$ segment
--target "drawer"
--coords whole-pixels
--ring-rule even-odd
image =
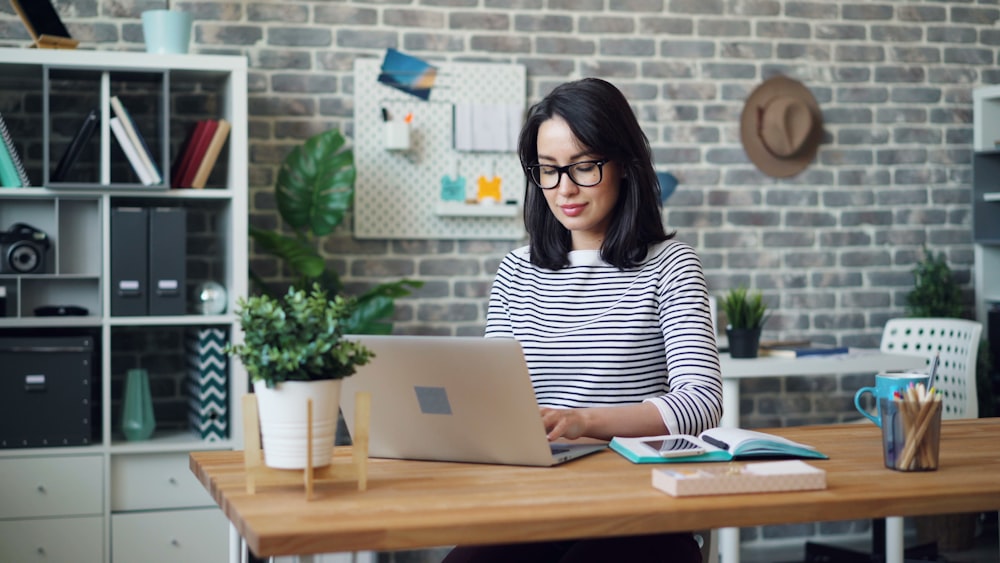
[[[167,453],[165,454],[131,455],[116,455],[111,458],[111,508],[112,512],[169,508],[214,507],[216,504],[189,468],[188,453]]]
[[[228,521],[218,507],[207,509],[177,510],[151,512],[113,514],[111,521],[111,537],[112,563],[166,563],[189,562],[223,562],[228,560],[229,534]]]
[[[21,563],[48,563],[59,562],[90,563],[103,563],[103,516],[91,517],[0,521],[0,560]]]
[[[103,461],[101,456],[53,456],[49,457],[0,459],[0,482],[2,486],[2,500],[0,504],[0,518],[95,515],[103,513]]]

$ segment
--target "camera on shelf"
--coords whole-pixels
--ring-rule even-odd
[[[44,271],[46,255],[51,245],[48,235],[39,229],[23,223],[16,223],[6,232],[0,230],[0,273],[14,273],[18,274],[39,273]]]

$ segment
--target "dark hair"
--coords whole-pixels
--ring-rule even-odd
[[[537,136],[541,124],[557,115],[565,120],[580,143],[599,157],[615,161],[622,173],[619,195],[601,249],[602,260],[623,270],[634,267],[645,259],[649,246],[674,237],[665,231],[662,222],[659,184],[653,166],[649,143],[624,95],[612,84],[599,78],[587,78],[560,85],[538,103],[531,107],[519,137],[518,153],[523,167],[538,163]],[[553,215],[541,190],[525,176],[524,219],[529,239],[531,263],[549,269],[561,269],[569,264],[568,254],[572,248],[571,234]]]

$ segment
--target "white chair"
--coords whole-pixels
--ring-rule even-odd
[[[951,318],[928,318],[901,318],[889,320],[884,327],[880,347],[881,352],[920,356],[924,358],[928,374],[936,357],[940,357],[933,384],[942,394],[942,419],[978,418],[978,401],[976,387],[977,361],[982,325],[974,321]],[[885,519],[885,563],[898,563],[904,560],[903,517],[890,517]]]

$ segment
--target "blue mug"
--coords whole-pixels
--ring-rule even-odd
[[[862,387],[856,392],[854,400],[855,406],[858,411],[878,426],[882,428],[881,411],[879,407],[880,399],[891,399],[895,391],[904,392],[911,385],[922,383],[926,386],[929,376],[923,373],[909,372],[895,372],[876,375],[876,382],[875,387]],[[875,408],[875,415],[870,413],[861,406],[861,397],[867,393],[873,394]]]

